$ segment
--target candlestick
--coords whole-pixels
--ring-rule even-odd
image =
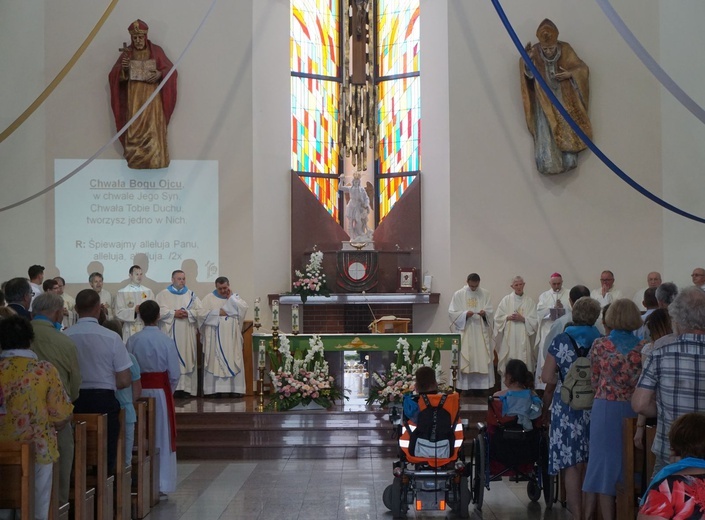
[[[452,343],[451,351],[452,353],[452,358],[451,365],[457,367],[459,363],[459,349],[458,340],[453,338]]]
[[[261,301],[259,297],[256,297],[254,303],[254,326],[258,329],[261,325],[260,316],[260,303]]]
[[[299,307],[297,304],[293,304],[292,307],[292,331],[295,335],[299,333]]]
[[[278,328],[279,326],[279,302],[280,301],[276,300],[272,302],[272,327],[274,328]]]
[[[260,339],[259,343],[259,347],[258,364],[259,368],[264,368],[266,364],[266,350],[265,341],[264,339]]]

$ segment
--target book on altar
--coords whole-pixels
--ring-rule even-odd
[[[151,75],[157,71],[156,66],[156,59],[148,59],[146,60],[130,60],[129,65],[129,79],[132,81],[139,81],[146,82]]]
[[[549,311],[551,320],[554,321],[564,315],[566,311],[565,308],[550,308]]]

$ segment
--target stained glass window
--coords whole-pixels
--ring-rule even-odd
[[[291,4],[290,37],[290,49],[292,125],[292,149],[291,168],[300,173],[300,178],[335,219],[339,220],[337,184],[340,167],[339,124],[340,98],[340,0],[293,0]],[[305,176],[304,173],[319,174],[330,174],[332,178]]]
[[[420,0],[378,0],[377,23],[378,46],[377,51],[378,91],[378,200],[380,221],[387,215],[420,170],[420,82],[419,47],[420,39],[419,24]],[[415,174],[410,176],[385,178],[390,175],[408,172]]]

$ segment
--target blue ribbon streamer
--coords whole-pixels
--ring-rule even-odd
[[[691,113],[705,125],[705,110],[684,91],[665,71],[643,46],[614,9],[608,0],[595,0],[620,35],[640,60],[661,84]]]
[[[705,219],[685,211],[669,203],[643,187],[623,171],[601,151],[599,147],[587,136],[573,119],[550,89],[526,52],[514,29],[508,19],[498,0],[491,0],[499,17],[525,63],[533,73],[536,80],[559,112],[572,129],[576,133],[592,152],[622,180],[642,195],[668,210],[681,216],[700,223],[705,223]]]

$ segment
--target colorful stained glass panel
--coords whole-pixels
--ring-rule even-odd
[[[379,174],[408,172],[420,170],[420,76],[389,81],[383,81],[378,84],[379,164]]]
[[[327,178],[300,176],[301,181],[305,183],[310,190],[337,222],[339,218],[338,203],[338,189],[339,179],[336,177]]]
[[[378,26],[378,73],[379,77],[415,72],[419,72],[419,45],[420,35],[419,26],[420,0],[378,0],[377,20]]]
[[[308,78],[291,77],[292,131],[292,169],[297,171],[319,173],[337,174],[339,169],[339,158],[338,131],[340,84],[332,81],[325,81]]]
[[[291,4],[290,39],[290,64],[292,72],[298,72],[333,77],[337,77],[339,73],[340,57],[340,23],[339,0],[293,0]]]
[[[404,192],[416,177],[414,176],[408,176],[404,177],[383,177],[378,180],[378,194],[379,212],[380,222],[384,219],[391,210],[394,205],[401,197]]]

